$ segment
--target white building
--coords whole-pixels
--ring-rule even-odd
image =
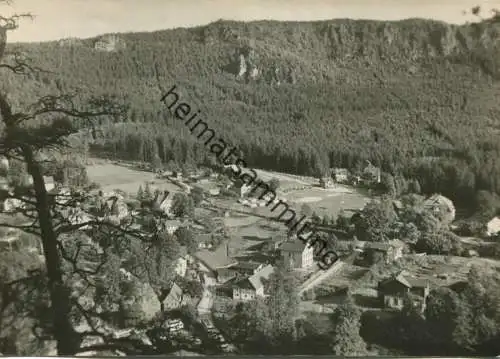
[[[168,215],[172,214],[170,212],[175,194],[174,192],[165,191],[162,193],[158,193],[155,198],[154,201],[153,207],[154,209],[166,214]]]
[[[53,177],[51,176],[44,176],[43,178],[44,180],[46,191],[50,191],[54,189],[55,187],[55,182]]]
[[[83,211],[79,209],[75,208],[69,208],[66,212],[66,219],[73,225],[81,225],[92,221],[93,219],[92,217]],[[85,225],[81,227],[79,228],[81,229],[89,229],[90,227],[89,225]]]
[[[164,225],[164,229],[167,233],[172,234],[174,234],[176,230],[180,227],[182,223],[180,221],[176,220],[167,220],[162,224]]]
[[[216,196],[220,195],[220,188],[216,187],[218,188],[213,188],[209,189],[209,194],[212,196]]]
[[[174,283],[171,288],[169,293],[165,299],[164,299],[163,303],[166,310],[171,310],[176,309],[182,306],[183,298],[183,292],[181,288],[176,284]]]
[[[4,156],[0,156],[0,169],[1,167],[2,171],[7,172],[9,169],[9,160]]]
[[[427,210],[432,212],[437,218],[441,218],[443,222],[450,224],[455,218],[456,212],[455,207],[452,201],[446,197],[442,195],[438,194],[434,194],[428,198],[424,202],[424,208]]]
[[[291,241],[284,242],[280,247],[281,255],[285,261],[285,262],[289,264],[291,268],[308,268],[314,264],[314,247],[299,239],[296,238]]]
[[[184,277],[186,273],[187,269],[187,259],[183,257],[182,257],[178,259],[176,264],[175,271],[179,276]]]
[[[19,208],[23,208],[24,207],[24,203],[20,200],[16,198],[8,198],[3,201],[1,208],[2,212],[7,212],[5,213],[13,212],[17,209]]]
[[[337,183],[347,183],[349,178],[349,171],[345,168],[333,168],[332,171],[332,176]]]
[[[252,186],[250,185],[243,184],[241,188],[240,189],[240,196],[243,197],[247,194],[252,190]]]
[[[500,233],[500,217],[496,216],[487,223],[486,228],[486,232],[487,236],[493,236],[499,233]]]

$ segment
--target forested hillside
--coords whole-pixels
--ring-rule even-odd
[[[191,106],[200,109],[203,117],[220,137],[240,147],[249,166],[305,174],[315,174],[327,167],[342,166],[353,168],[363,166],[366,159],[379,163],[389,172],[417,177],[426,192],[439,191],[461,204],[471,204],[478,189],[500,192],[500,100],[500,53],[498,39],[500,24],[488,20],[478,24],[458,26],[427,20],[409,20],[393,22],[333,20],[316,22],[285,22],[263,21],[249,23],[221,21],[200,27],[144,33],[119,34],[84,40],[74,39],[38,44],[12,44],[8,50],[23,50],[40,68],[52,70],[56,73],[36,73],[25,80],[13,75],[0,86],[8,89],[13,100],[22,106],[37,96],[80,88],[117,96],[131,105],[126,123],[103,123],[89,140],[94,148],[123,158],[151,160],[157,152],[163,161],[203,162],[209,154],[183,124],[173,119],[161,102],[161,92],[175,84]]]

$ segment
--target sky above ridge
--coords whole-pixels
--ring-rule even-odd
[[[473,18],[462,12],[478,4],[484,9],[485,16],[491,8],[500,8],[500,0],[320,0],[14,0],[13,5],[0,5],[0,15],[5,16],[14,13],[30,12],[37,17],[33,20],[24,19],[19,29],[10,33],[9,41],[44,41],[70,37],[90,37],[110,32],[151,31],[171,28],[197,26],[221,19],[249,21],[262,19],[306,21],[339,18],[389,20],[396,20],[408,18],[429,18],[454,23],[462,23]]]

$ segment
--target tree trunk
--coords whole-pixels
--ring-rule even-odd
[[[165,300],[168,295],[168,291],[166,291],[162,289],[157,289],[159,290],[155,290],[157,298],[160,304],[160,310],[163,315],[165,312]]]
[[[53,315],[53,332],[57,345],[57,349],[58,355],[74,355],[79,348],[81,340],[71,324],[70,317],[71,306],[70,301],[70,290],[64,285],[62,275],[61,260],[57,246],[57,237],[53,225],[48,197],[43,178],[42,171],[35,158],[33,151],[27,144],[22,147],[22,153],[27,165],[28,173],[32,176],[36,200],[36,206],[41,234],[41,238],[46,265],[47,270],[49,290]]]
[[[165,313],[165,305],[163,301],[160,301],[160,310],[162,314]]]

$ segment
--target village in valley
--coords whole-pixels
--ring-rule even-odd
[[[494,258],[499,245],[494,240],[500,229],[500,219],[495,216],[484,222],[480,232],[470,233],[461,225],[452,201],[439,194],[420,196],[417,181],[393,178],[368,162],[357,174],[342,168],[333,168],[317,178],[257,170],[260,178],[275,190],[278,198],[302,215],[310,217],[316,233],[339,255],[339,260],[326,270],[318,268],[315,247],[298,239],[296,233],[266,205],[268,198],[243,183],[233,182],[227,167],[187,169],[95,159],[89,159],[83,175],[92,187],[78,206],[62,207],[59,214],[78,231],[78,243],[84,243],[98,253],[103,253],[102,240],[93,237],[97,226],[103,223],[120,226],[134,233],[162,233],[166,241],[175,241],[175,250],[168,246],[159,250],[168,253],[168,288],[159,279],[144,282],[127,260],[118,265],[119,275],[139,287],[139,297],[135,299],[137,315],[146,326],[111,325],[96,321],[114,338],[134,338],[165,353],[180,351],[204,353],[244,352],[242,342],[234,334],[233,321],[242,305],[269,298],[273,275],[284,270],[296,286],[289,294],[298,299],[294,320],[307,320],[308,316],[326,317],[349,298],[359,310],[379,325],[401,311],[409,297],[417,311],[424,312],[427,298],[432,290],[464,287],[472,267],[494,272],[500,268],[500,262]],[[10,228],[1,239],[0,248],[5,253],[24,251],[36,256],[43,265],[42,245],[35,238]],[[76,196],[67,185],[83,174],[73,172],[44,177],[48,194],[63,203],[65,196]],[[25,205],[20,200],[6,199],[2,205],[2,216],[9,217]],[[81,289],[80,300],[91,308],[95,307],[93,295]],[[10,172],[8,160],[2,162],[4,174]],[[97,266],[88,255],[85,260],[89,268]],[[435,233],[424,234],[424,230],[442,233],[443,238],[435,238]],[[155,267],[161,277],[165,269]],[[24,222],[17,213],[17,223]],[[9,188],[6,177],[4,191]]]
[[[342,6],[322,2],[294,1],[292,11],[280,2],[266,1],[265,8],[251,0],[232,5],[218,0],[197,2],[198,18],[191,18],[193,4],[174,1],[111,2],[53,0],[35,8],[33,1],[0,0],[0,356],[15,357],[214,356],[491,357],[500,355],[500,147],[499,137],[500,57],[500,12],[494,5],[458,4],[419,6],[368,1]]]

